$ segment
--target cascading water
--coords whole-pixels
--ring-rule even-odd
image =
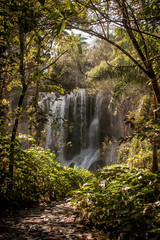
[[[42,94],[41,99],[39,105],[46,109],[50,113],[48,118],[48,122],[45,127],[46,131],[46,137],[45,148],[49,149],[57,154],[57,159],[64,165],[81,167],[88,169],[93,169],[95,164],[97,169],[99,163],[100,167],[101,165],[100,148],[105,136],[108,134],[109,138],[112,139],[112,130],[114,138],[119,135],[116,124],[116,119],[120,120],[120,116],[118,115],[115,117],[112,109],[108,110],[109,102],[105,105],[103,96],[99,93],[94,96],[90,96],[85,89],[80,89],[66,95],[57,97],[55,93]],[[115,162],[115,159],[111,159],[113,152],[115,144],[114,143],[112,149],[110,149],[110,153],[107,153],[107,158],[105,161],[105,165],[107,165],[107,161],[112,163]]]
[[[93,119],[91,121],[89,127],[88,137],[87,142],[88,140],[88,146],[86,149],[82,150],[79,157],[80,157],[81,161],[80,160],[81,164],[80,167],[85,167],[83,168],[89,169],[96,161],[97,163],[100,158],[100,154],[99,150],[100,144],[100,116],[101,110],[100,112],[102,101],[102,96],[99,94],[97,94],[96,97],[95,102]]]
[[[51,113],[48,119],[48,123],[46,127],[46,139],[45,148],[49,149],[52,151],[56,152],[58,160],[63,164],[66,165],[81,167],[89,169],[91,165],[99,159],[98,147],[99,145],[99,119],[101,100],[98,94],[95,99],[87,94],[85,89],[80,89],[68,94],[57,98],[55,93],[51,93],[46,95],[41,96],[42,99],[39,105],[44,105]]]

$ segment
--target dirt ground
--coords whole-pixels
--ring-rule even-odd
[[[93,228],[91,229],[88,227],[79,223],[77,219],[75,222],[75,213],[73,208],[68,201],[62,201],[60,202],[54,202],[47,204],[45,203],[28,210],[27,209],[14,213],[9,216],[5,217],[5,216],[1,217],[0,222],[0,240],[81,240],[106,240],[102,233]]]

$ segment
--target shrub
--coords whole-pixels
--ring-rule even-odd
[[[77,212],[78,216],[89,224],[95,225],[97,227],[102,229],[106,232],[111,232],[113,237],[117,237],[122,233],[138,239],[147,239],[147,237],[155,237],[160,236],[160,217],[159,213],[160,207],[160,190],[159,186],[160,182],[160,174],[154,174],[148,170],[133,169],[131,172],[128,167],[115,165],[117,166],[106,167],[101,170],[96,172],[94,177],[87,183],[82,186],[81,189],[75,192],[75,199],[73,201],[77,208]]]
[[[134,137],[131,142],[132,143],[125,143],[121,145],[118,151],[118,163],[124,163],[131,167],[146,168],[146,167],[149,168],[151,164],[152,154],[152,149],[151,145],[147,139],[145,139],[142,141],[136,137]]]
[[[9,204],[20,204],[28,202],[35,202],[43,200],[47,200],[64,198],[70,195],[72,190],[77,189],[86,182],[91,175],[89,171],[82,169],[71,168],[67,167],[63,167],[60,163],[55,160],[55,155],[49,151],[45,151],[43,148],[35,147],[37,148],[26,150],[18,149],[15,156],[14,176],[13,183],[13,191],[8,193],[7,184],[8,178],[7,174],[8,162],[7,158],[3,160],[3,172],[6,171],[5,179],[1,185],[0,192],[0,199],[3,204],[9,202]],[[6,167],[5,169],[4,164]]]

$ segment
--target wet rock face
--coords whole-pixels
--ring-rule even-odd
[[[116,105],[110,104],[110,97],[105,98],[100,93],[94,96],[88,95],[86,89],[80,89],[67,95],[58,97],[53,93],[47,95],[45,94],[41,99],[40,105],[44,108],[51,112],[46,129],[47,133],[45,147],[56,152],[60,162],[65,165],[82,167],[93,170],[94,169],[102,166],[100,154],[98,150],[100,149],[103,141],[106,136],[113,141],[117,140],[124,135],[124,123],[121,114]],[[111,164],[110,162],[114,163],[116,159],[116,154],[113,154],[113,150],[111,146],[108,150],[111,154],[107,153],[105,161],[105,165]],[[116,151],[116,147],[113,143],[114,151]]]

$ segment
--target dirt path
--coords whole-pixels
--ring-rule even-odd
[[[9,217],[5,217],[0,219],[0,240],[80,240],[78,239],[85,240],[104,240],[107,239],[103,237],[101,232],[99,232],[93,228],[94,229],[90,229],[84,225],[82,225],[75,221],[75,215],[73,207],[70,206],[70,204],[64,201],[58,202],[59,203],[54,202],[50,204],[44,204],[29,210],[24,210],[15,215],[15,214]]]

